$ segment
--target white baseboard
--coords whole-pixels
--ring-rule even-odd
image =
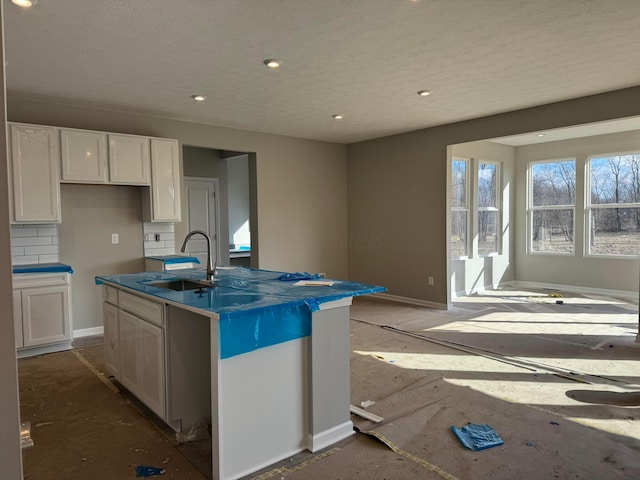
[[[19,359],[34,356],[42,355],[50,353],[54,353],[69,350],[73,348],[70,341],[66,341],[60,343],[35,347],[29,347],[17,350],[17,358]]]
[[[73,338],[78,338],[97,335],[104,335],[104,329],[103,325],[98,327],[94,327],[75,330],[73,332]]]
[[[514,285],[512,281],[508,281],[500,284],[489,286],[491,285],[482,286],[467,290],[452,292],[452,298],[462,297],[477,293],[481,293],[491,289],[495,290],[501,287],[510,286]]]
[[[584,294],[601,295],[628,298],[637,301],[640,293],[631,291],[625,291],[584,287],[569,285],[554,284],[546,283],[522,281],[515,281],[505,283],[505,285],[512,286],[519,288],[535,288],[555,290]]]
[[[309,434],[307,449],[313,453],[338,442],[354,434],[353,424],[350,420],[335,426],[329,429],[314,435]]]
[[[444,304],[417,299],[382,293],[377,293],[372,295],[370,297],[402,303],[420,306],[437,309],[443,310],[447,310],[448,306]]]

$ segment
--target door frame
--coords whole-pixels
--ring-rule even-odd
[[[219,193],[220,192],[219,185],[219,179],[211,177],[185,176],[183,178],[183,187],[185,194],[185,214],[186,218],[187,234],[189,233],[189,209],[186,182],[189,181],[200,181],[213,184],[214,194],[214,204],[213,206],[215,214],[215,259],[216,257],[215,264],[220,265],[221,254],[220,243],[220,216]],[[211,237],[211,231],[207,232]]]

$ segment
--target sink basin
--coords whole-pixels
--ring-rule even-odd
[[[186,291],[199,289],[204,288],[210,288],[215,286],[208,282],[202,281],[180,280],[173,280],[169,281],[158,281],[148,282],[147,285],[148,285],[160,288],[170,289],[176,291]]]

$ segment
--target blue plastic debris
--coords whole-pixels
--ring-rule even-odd
[[[161,475],[165,473],[164,469],[153,467],[142,465],[136,466],[136,478],[141,477],[147,477]]]
[[[463,446],[473,451],[477,451],[498,446],[504,444],[504,442],[495,431],[492,427],[487,424],[477,424],[469,423],[460,428],[453,426],[449,427],[456,436]]]

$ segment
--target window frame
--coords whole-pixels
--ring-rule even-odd
[[[474,206],[473,210],[474,222],[474,228],[473,237],[478,239],[476,248],[473,253],[482,258],[497,256],[502,254],[502,203],[502,173],[501,162],[488,160],[474,159]],[[480,207],[478,198],[479,192],[480,165],[486,164],[495,166],[495,207]],[[495,224],[496,246],[495,251],[484,253],[480,253],[479,249],[480,237],[480,229],[479,222],[480,212],[496,212],[496,226]]]
[[[451,171],[450,188],[453,189],[453,162],[463,162],[465,165],[465,207],[455,207],[451,204],[450,211],[453,218],[453,212],[462,212],[466,213],[466,222],[465,255],[455,255],[451,254],[451,259],[465,260],[471,258],[473,254],[471,241],[472,235],[470,227],[471,223],[470,192],[470,167],[473,159],[461,157],[452,157],[451,162]],[[449,236],[449,243],[451,248],[452,229],[450,227]]]
[[[640,201],[631,203],[626,202],[622,203],[592,203],[592,169],[591,160],[597,158],[601,158],[632,155],[640,156],[640,148],[634,151],[614,152],[591,154],[587,155],[585,160],[584,217],[583,254],[585,258],[597,258],[604,259],[608,258],[615,259],[632,259],[640,257],[640,253],[635,255],[613,254],[600,254],[591,252],[592,214],[592,210],[607,209],[640,208]]]
[[[526,213],[526,251],[527,255],[560,256],[576,256],[576,221],[577,199],[578,179],[577,177],[578,157],[564,157],[558,158],[539,160],[532,160],[527,163],[527,193],[526,202],[527,206]],[[566,204],[558,205],[546,205],[534,206],[533,201],[533,166],[543,164],[570,162],[574,163],[575,174],[574,185],[575,190],[574,195],[574,201],[573,205]],[[551,211],[554,210],[558,211],[565,210],[572,210],[573,233],[572,252],[567,252],[537,251],[533,249],[533,219],[535,211]]]

